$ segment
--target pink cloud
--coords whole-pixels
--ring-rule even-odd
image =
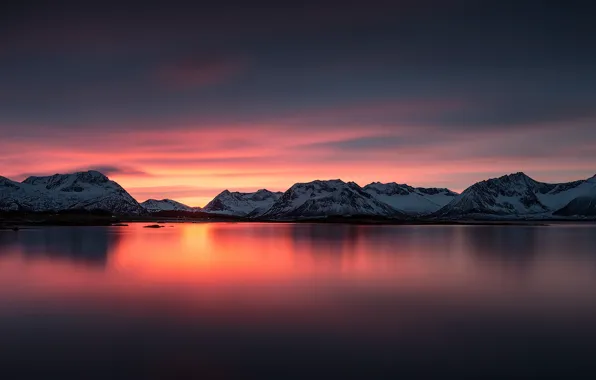
[[[326,128],[317,121],[344,114],[389,113],[402,108],[403,112],[423,112],[429,104],[414,102],[410,103],[388,102],[321,109],[265,121],[211,125],[202,121],[189,120],[173,125],[154,123],[149,129],[142,123],[123,124],[120,128],[89,128],[79,131],[66,130],[38,136],[15,137],[7,134],[0,142],[2,175],[10,178],[27,173],[50,174],[100,166],[111,170],[109,174],[141,201],[147,198],[173,198],[195,206],[202,206],[222,190],[254,190],[265,187],[271,190],[283,191],[296,182],[333,178],[354,181],[362,185],[375,181],[408,183],[412,185],[449,187],[458,192],[480,179],[522,170],[544,181],[562,181],[594,175],[596,160],[593,144],[581,134],[570,134],[558,127],[543,126],[540,137],[542,144],[533,144],[536,129],[507,130],[489,129],[469,130],[464,133],[452,132],[441,127],[400,125],[396,123],[394,127],[354,124],[344,128]],[[462,107],[458,102],[437,102],[437,108]],[[286,127],[295,123],[303,123],[305,128]],[[573,167],[573,177],[563,174]]]

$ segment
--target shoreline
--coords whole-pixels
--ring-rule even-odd
[[[422,219],[395,219],[356,217],[335,217],[283,220],[251,219],[218,215],[207,216],[203,215],[195,218],[183,217],[161,216],[157,215],[136,217],[126,216],[71,214],[29,214],[27,215],[13,215],[0,218],[0,230],[16,230],[29,227],[56,226],[119,226],[123,227],[128,223],[164,224],[189,223],[262,223],[281,224],[285,223],[306,224],[342,224],[370,226],[433,226],[450,225],[455,226],[460,225],[465,226],[547,226],[555,224],[596,224],[596,219],[533,219],[517,220],[513,219],[493,220],[468,219],[456,220]]]

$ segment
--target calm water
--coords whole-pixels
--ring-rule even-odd
[[[176,224],[157,230],[134,225],[127,227],[52,227],[18,231],[0,231],[0,378],[154,378],[158,379],[275,377],[280,378],[354,377],[517,378],[539,377],[596,378],[596,225],[534,227],[490,226],[370,226],[285,224]]]

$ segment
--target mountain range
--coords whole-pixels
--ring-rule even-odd
[[[50,176],[32,176],[19,183],[0,176],[0,211],[11,212],[54,212],[78,210],[111,212],[116,215],[141,215],[165,211],[191,213],[198,212],[262,220],[294,220],[331,217],[378,217],[405,220],[421,219],[429,220],[587,218],[596,216],[596,176],[583,180],[555,184],[539,182],[520,172],[478,182],[459,194],[444,188],[428,188],[414,187],[404,184],[374,182],[363,187],[353,182],[345,182],[339,179],[295,184],[283,193],[263,189],[250,193],[232,192],[225,189],[203,208],[189,206],[170,199],[150,199],[139,204],[124,188],[96,170],[69,174],[58,174]]]

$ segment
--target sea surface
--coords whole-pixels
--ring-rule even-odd
[[[48,227],[0,232],[0,378],[155,379],[316,378],[533,378],[596,379],[596,226],[589,224],[537,226],[367,226],[320,224],[288,224],[208,223],[204,224],[166,224],[161,229],[146,229],[142,223],[121,227]]]

